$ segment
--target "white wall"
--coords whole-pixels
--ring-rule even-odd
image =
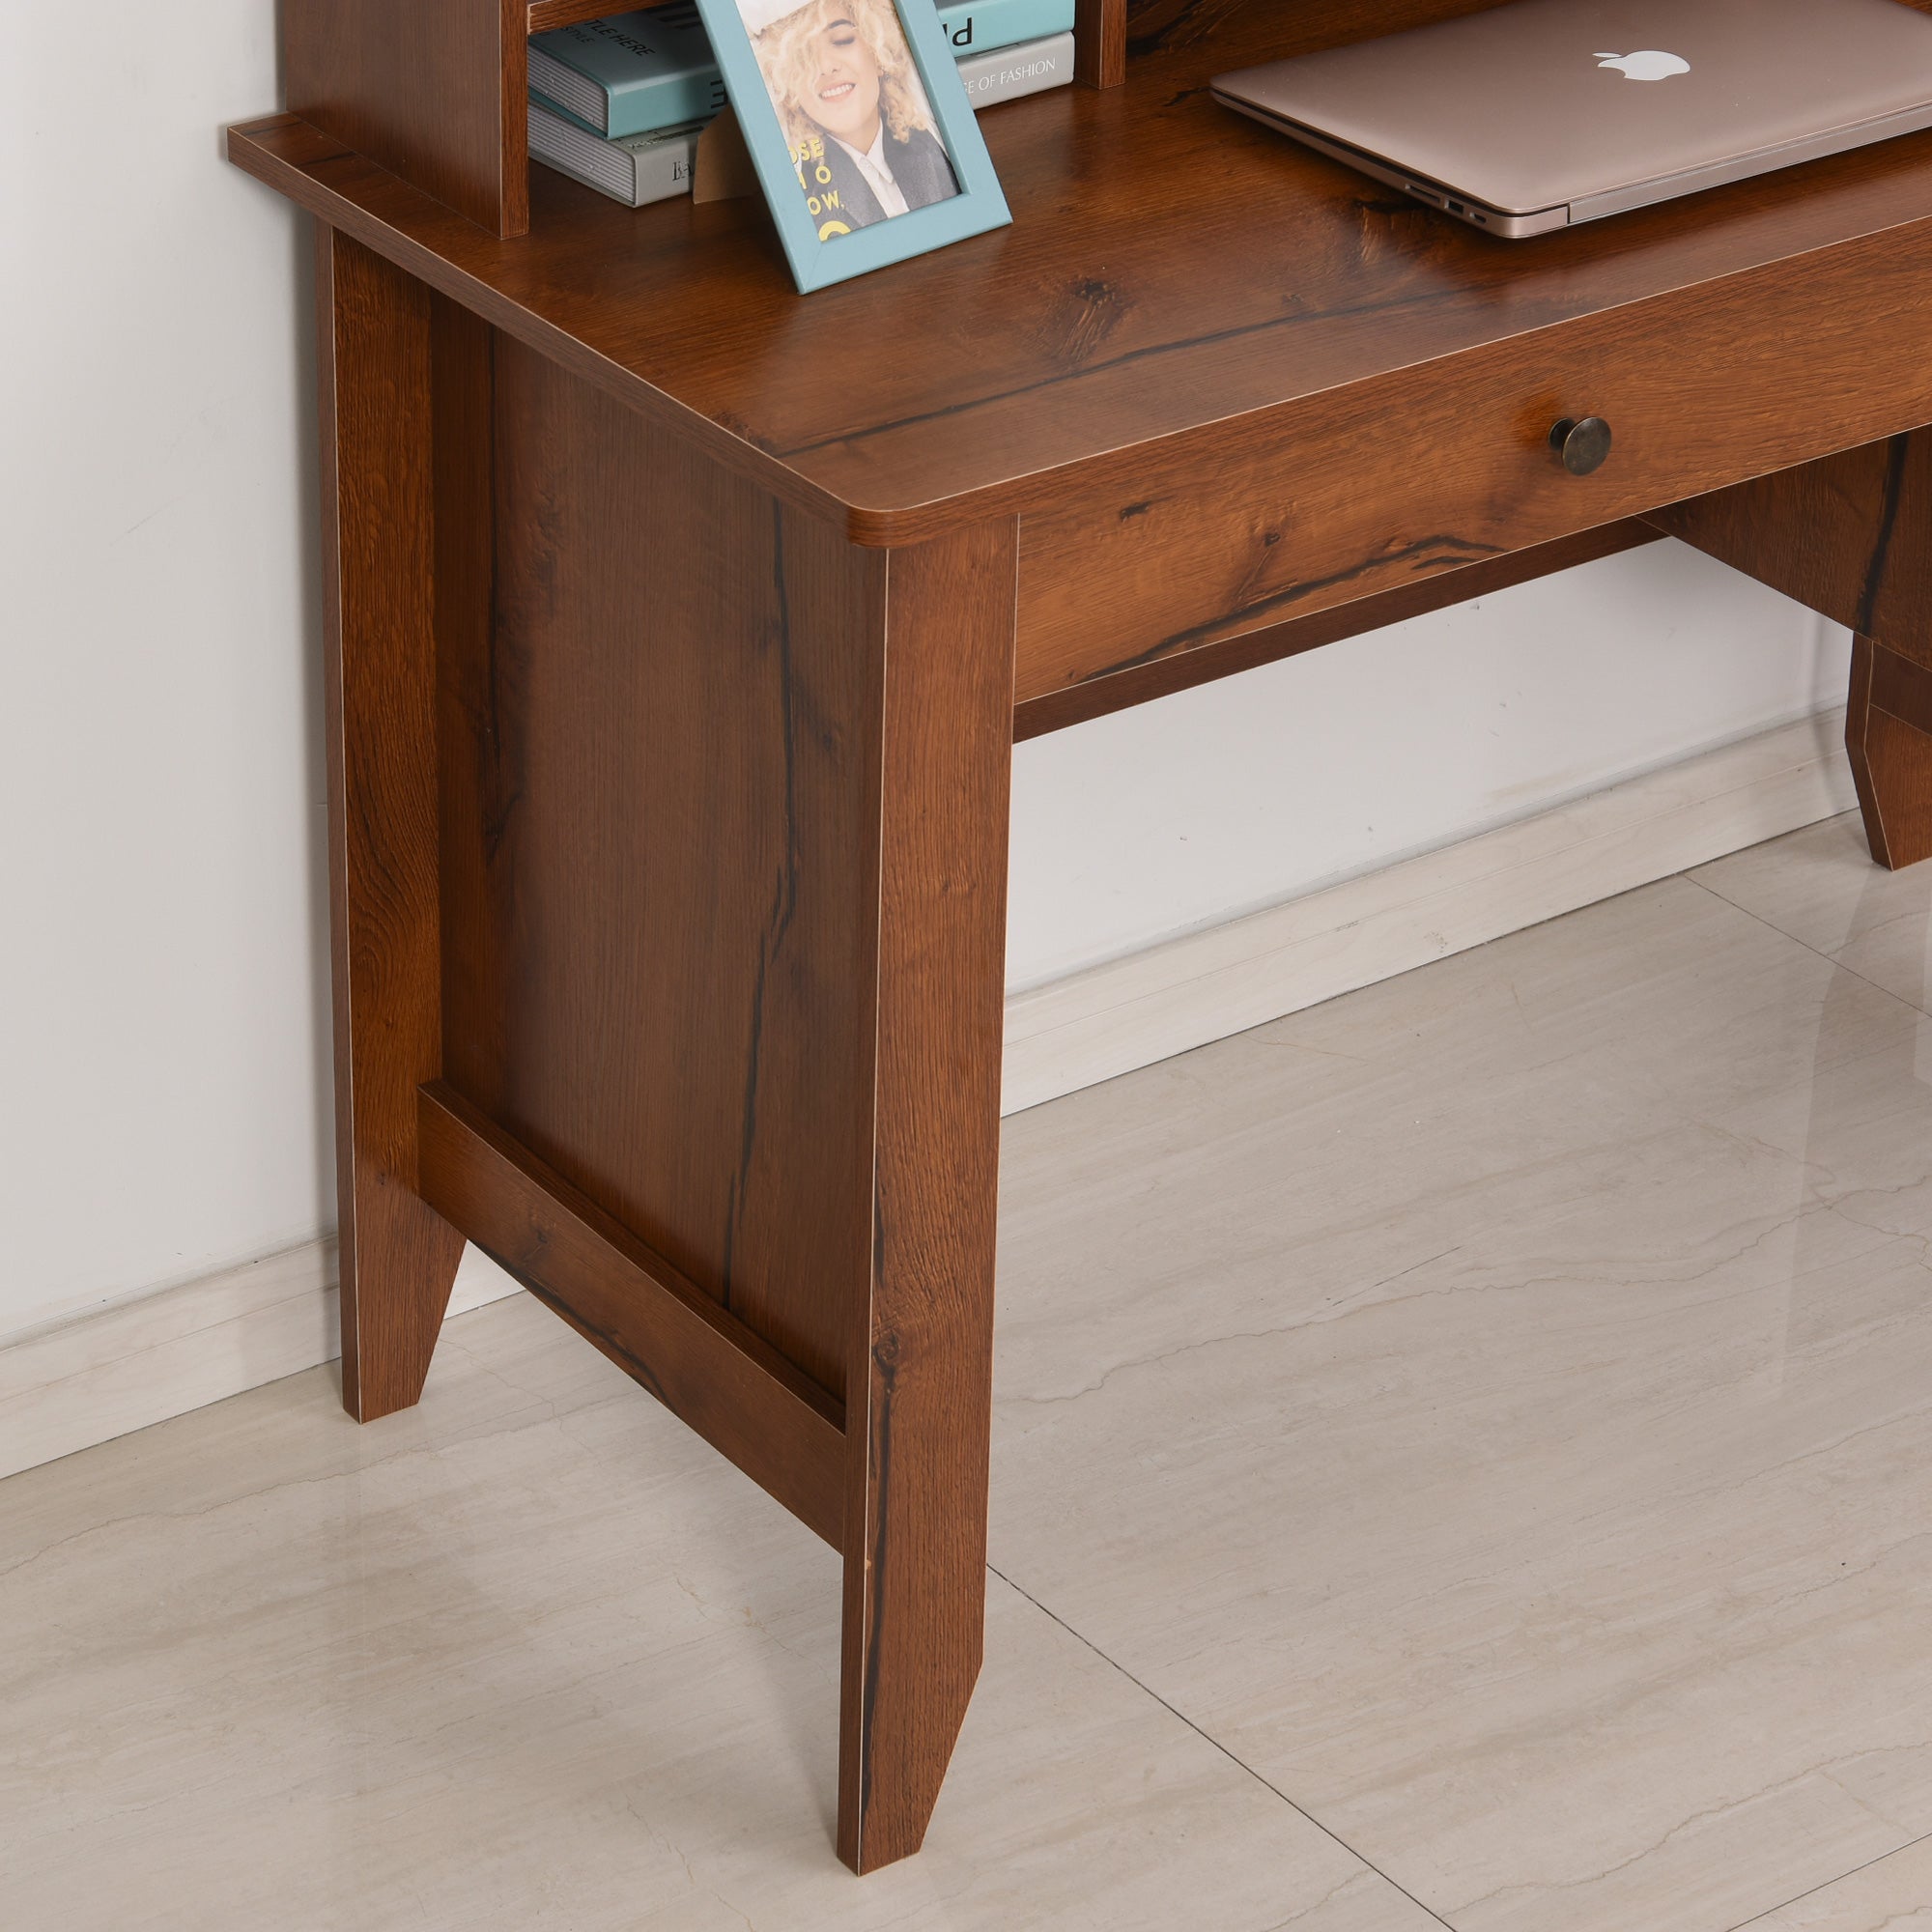
[[[324,904],[317,629],[312,617],[314,499],[302,240],[294,213],[219,159],[218,126],[273,105],[276,85],[270,0],[104,1],[76,22],[67,8],[8,7],[0,93],[0,656],[5,700],[0,783],[0,1329],[303,1238],[319,1227],[327,1168],[319,935]],[[85,47],[84,115],[74,115],[71,62]]]
[[[88,114],[77,124],[50,80],[76,44],[63,10],[12,8],[0,91],[0,569],[4,569],[0,779],[0,1334],[305,1238],[329,1215],[322,800],[305,236],[291,210],[219,160],[217,127],[275,104],[270,0],[105,0],[88,13]],[[1012,970],[1025,982],[1291,894],[1838,698],[1842,650],[1804,613],[1682,552],[1649,552],[1020,748],[1017,770]]]
[[[1016,747],[1009,979],[1024,987],[1481,831],[1713,746],[1844,701],[1850,636],[1782,597],[1685,547],[1669,542],[1617,556]]]

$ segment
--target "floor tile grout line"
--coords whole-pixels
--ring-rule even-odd
[[[1704,891],[1723,904],[1750,919],[1767,930],[1799,946],[1833,968],[1854,978],[1912,1011],[1926,1017],[1932,1016],[1926,1008],[1849,966],[1842,960],[1777,925],[1760,914],[1737,902],[1688,870],[1675,876]]]
[[[988,1572],[1017,1593],[1208,1745],[1413,1904],[1446,1932],[1459,1932],[1455,1926],[1375,1863],[1217,1739],[1134,1675],[1130,1670],[989,1562]]]
[[[1251,1778],[1403,1895],[1447,1932],[1458,1932],[1454,1925],[1227,1747],[1127,1669],[1124,1665],[989,1562],[988,1570]],[[1742,905],[1694,874],[1703,867],[1689,867],[1674,875],[1776,934],[1914,1011],[1932,1018],[1925,1008],[1871,979],[1747,906]],[[1743,1932],[1768,1918],[1922,1844],[1932,1842],[1932,1833],[1901,1844],[1729,1926],[1725,1932]]]
[[[1932,1832],[1909,1840],[1852,1868],[1774,1905],[1727,1928],[1725,1932],[1746,1932],[1746,1928],[1757,1924],[1775,1913],[1780,1912],[1829,1889],[1861,1873],[1915,1848],[1932,1842]]]

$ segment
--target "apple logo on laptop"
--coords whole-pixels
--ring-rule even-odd
[[[1620,71],[1628,80],[1653,82],[1691,71],[1690,64],[1676,54],[1655,50],[1644,50],[1626,55],[1603,52],[1595,56],[1603,69]]]

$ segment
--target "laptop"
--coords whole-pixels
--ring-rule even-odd
[[[1392,36],[1217,76],[1211,90],[1221,102],[1492,235],[1533,237],[1932,126],[1932,16],[1897,0],[1518,0],[1512,4]]]

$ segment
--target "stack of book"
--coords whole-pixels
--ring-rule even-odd
[[[722,79],[696,6],[680,4],[614,15],[530,37],[528,131],[531,156],[626,204],[638,206],[690,191],[696,138],[725,101]],[[938,13],[975,109],[1070,82],[1073,74],[1073,0],[953,0]]]

